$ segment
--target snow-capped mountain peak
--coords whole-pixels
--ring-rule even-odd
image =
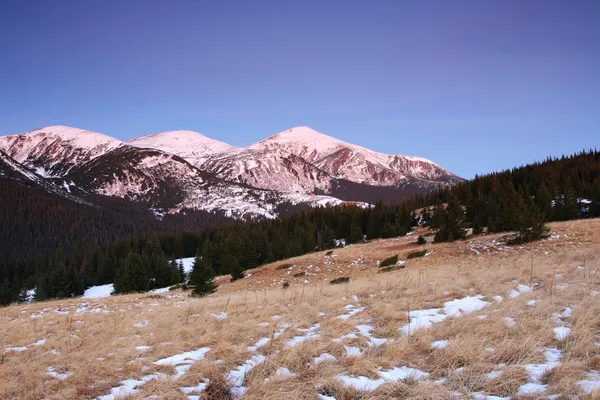
[[[103,134],[82,129],[59,125],[36,129],[26,133],[0,137],[0,148],[21,164],[33,169],[42,176],[63,176],[75,165],[86,162],[116,148],[123,143],[119,140]]]
[[[299,126],[278,133],[254,144],[248,147],[251,149],[264,151],[279,150],[302,157],[309,162],[315,160],[321,156],[332,152],[344,146],[349,146],[349,144],[330,136],[326,135],[306,126]]]
[[[130,140],[126,143],[136,147],[157,149],[180,156],[196,166],[202,164],[209,156],[233,149],[234,147],[226,143],[209,138],[195,131],[183,130],[172,131],[157,133]]]

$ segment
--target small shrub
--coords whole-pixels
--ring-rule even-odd
[[[412,252],[408,254],[406,258],[409,259],[424,257],[427,252],[426,248],[425,250],[417,251]]]
[[[283,281],[282,287],[283,289],[287,289],[290,285],[290,283],[286,281],[284,283]]]
[[[169,290],[169,291],[173,291],[179,289],[185,290],[184,291],[189,289],[187,284],[183,283],[181,283],[170,287]]]
[[[427,242],[426,238],[422,235],[420,235],[417,240],[417,244],[420,245],[425,245]]]
[[[396,266],[391,266],[383,268],[378,271],[378,273],[385,273],[403,269],[407,266],[403,265],[394,265]]]
[[[293,266],[293,264],[287,263],[288,264],[283,264],[277,267],[276,270],[282,270],[287,269]]]
[[[303,271],[298,273],[297,273],[292,276],[295,277],[301,277],[307,274]]]
[[[330,280],[330,284],[338,284],[347,283],[351,280],[350,279],[349,277],[341,277],[334,279],[331,282]]]
[[[326,256],[331,256],[333,254],[333,250],[329,251],[326,253]]]
[[[525,243],[524,239],[520,236],[516,236],[516,237],[509,239],[505,242],[509,245],[520,245]]]
[[[387,258],[380,262],[379,266],[382,267],[390,266],[391,265],[395,265],[398,261],[398,255],[394,255],[394,256]]]

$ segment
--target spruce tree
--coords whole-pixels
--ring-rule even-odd
[[[466,232],[464,228],[464,211],[457,197],[452,194],[448,195],[448,205],[446,209],[441,208],[438,210],[440,226],[434,238],[434,242],[450,242],[466,238]]]
[[[174,258],[172,258],[169,262],[169,267],[171,271],[171,285],[175,285],[181,283],[182,281],[180,270]]]
[[[231,281],[235,281],[241,279],[243,279],[245,276],[244,268],[243,267],[235,257],[228,257],[227,256],[226,261],[229,266],[231,277]]]
[[[214,281],[215,273],[212,268],[208,264],[204,262],[202,254],[198,251],[196,255],[196,259],[194,261],[194,266],[190,275],[190,283],[193,287],[192,292],[192,296],[204,296],[213,293],[217,290],[217,286]]]
[[[184,268],[183,262],[179,261],[177,264],[177,267],[179,271],[180,281],[180,283],[186,283],[187,279],[187,275]]]

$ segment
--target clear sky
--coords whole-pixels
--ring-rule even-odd
[[[0,0],[0,136],[58,123],[101,132],[123,140],[164,130],[190,129],[234,145],[247,145],[292,126],[307,125],[323,133],[382,152],[428,157],[460,176],[466,177],[600,145],[600,1],[506,0],[441,1],[262,0],[104,0],[100,1],[66,0]]]

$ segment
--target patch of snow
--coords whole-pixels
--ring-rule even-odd
[[[176,261],[178,265],[181,263],[183,264],[183,268],[185,273],[188,274],[192,272],[195,259],[195,257],[187,257],[189,258],[185,258],[177,259]]]
[[[387,382],[397,382],[412,378],[418,380],[428,378],[429,374],[420,370],[406,367],[398,367],[388,370],[377,371],[381,378],[376,379],[372,379],[362,376],[337,375],[335,378],[345,385],[353,388],[358,391],[365,392],[372,391]]]
[[[398,329],[402,332],[408,335],[418,329],[430,327],[432,324],[441,322],[450,317],[458,317],[480,310],[490,304],[480,299],[484,296],[479,295],[471,297],[469,296],[463,298],[450,301],[444,303],[444,309],[437,308],[433,309],[409,311],[410,323]]]
[[[82,297],[85,298],[98,298],[109,297],[114,291],[114,284],[107,284],[105,285],[95,286],[89,287],[91,288],[86,289]]]
[[[554,331],[556,340],[561,341],[565,340],[569,335],[571,331],[571,329],[567,327],[563,327],[562,326],[554,328]]]
[[[173,379],[178,379],[185,374],[194,363],[204,358],[206,354],[211,349],[208,347],[203,347],[196,350],[183,353],[162,359],[157,361],[152,364],[157,365],[164,365],[176,367],[175,368],[177,372]]]
[[[65,380],[71,376],[73,374],[69,372],[61,373],[57,373],[53,367],[48,367],[46,371],[46,375],[61,380]]]
[[[286,347],[292,347],[301,343],[308,340],[319,338],[320,334],[317,332],[320,328],[320,324],[318,323],[306,329],[298,329],[303,335],[296,336],[293,338],[286,341]]]
[[[245,379],[245,375],[253,368],[257,365],[263,363],[266,359],[266,357],[258,354],[253,357],[245,362],[244,364],[240,365],[235,369],[228,372],[225,377],[228,382],[232,387],[230,391],[233,397],[237,399],[242,397],[246,391],[246,389],[243,385]]]
[[[353,346],[344,346],[346,351],[346,357],[358,357],[362,356],[362,351],[359,347]]]
[[[219,320],[224,320],[228,318],[228,314],[225,312],[221,312],[219,313],[215,313],[211,314],[211,316]]]
[[[529,293],[533,291],[532,287],[520,284],[515,291],[515,289],[514,289],[509,292],[509,297],[514,298],[516,298],[525,293]]]
[[[449,342],[448,340],[438,340],[440,341],[435,341],[431,343],[430,347],[433,349],[439,349],[446,348]]]
[[[139,328],[140,328],[140,329],[145,327],[148,326],[149,322],[148,320],[144,320],[143,322],[137,323],[134,325],[134,327]]]
[[[586,378],[577,382],[577,383],[586,394],[591,394],[595,391],[600,391],[600,372],[596,371],[591,371],[584,377]]]
[[[336,318],[340,319],[347,320],[353,316],[365,310],[365,307],[357,307],[351,304],[345,306],[345,309],[349,312],[346,314],[337,316]]]
[[[536,383],[532,383],[530,382],[519,387],[519,389],[517,395],[520,396],[525,396],[538,395],[546,391],[547,385]]]
[[[317,365],[321,363],[330,361],[332,362],[336,361],[336,358],[332,355],[328,353],[324,353],[314,359],[314,364]]]

